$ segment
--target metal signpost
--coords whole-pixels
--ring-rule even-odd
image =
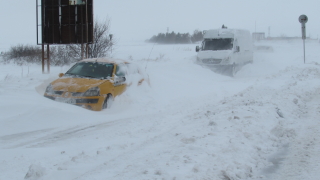
[[[299,18],[299,22],[301,23],[302,37],[303,41],[304,57],[304,64],[305,62],[305,44],[306,34],[306,30],[305,23],[307,23],[308,19],[309,18],[305,15],[300,15]]]
[[[42,46],[42,71],[44,74],[44,65],[46,59],[48,72],[49,74],[50,70],[50,52],[49,45],[58,45],[77,44],[81,44],[81,58],[84,59],[84,45],[86,45],[86,59],[88,56],[88,44],[93,44],[93,0],[36,0],[36,7],[37,39],[37,44]],[[45,54],[45,44],[48,47]]]

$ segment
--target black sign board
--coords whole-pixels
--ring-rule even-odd
[[[89,43],[89,44],[93,42],[93,0],[41,0],[42,11],[41,15],[42,19],[42,44],[76,44]]]

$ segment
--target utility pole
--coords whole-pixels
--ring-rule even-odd
[[[112,52],[112,42],[113,34],[109,34],[110,41],[111,49],[111,54]]]

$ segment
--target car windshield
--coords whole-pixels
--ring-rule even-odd
[[[88,77],[93,78],[107,78],[112,76],[113,70],[113,64],[109,63],[105,63],[89,62],[82,62],[75,64],[75,65],[65,73],[68,75],[72,75]]]
[[[201,49],[206,50],[231,50],[233,47],[233,38],[222,38],[220,39],[208,39],[203,42],[203,48]]]

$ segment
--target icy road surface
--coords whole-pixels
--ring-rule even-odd
[[[139,87],[131,87],[122,95],[116,98],[111,109],[94,112],[75,106],[46,99],[42,95],[48,83],[58,77],[58,73],[66,71],[69,67],[51,67],[51,74],[42,74],[40,65],[26,64],[22,66],[0,63],[0,180],[15,179],[44,180],[93,180],[162,179],[171,180],[200,179],[215,180],[262,179],[285,180],[318,179],[320,175],[320,60],[320,44],[316,41],[306,41],[306,64],[303,63],[303,46],[302,41],[261,41],[254,45],[269,47],[269,49],[260,49],[254,53],[254,63],[243,67],[234,78],[215,73],[208,69],[195,64],[195,45],[157,45],[133,42],[119,44],[112,56],[137,63],[149,74],[151,85],[145,84]]]

